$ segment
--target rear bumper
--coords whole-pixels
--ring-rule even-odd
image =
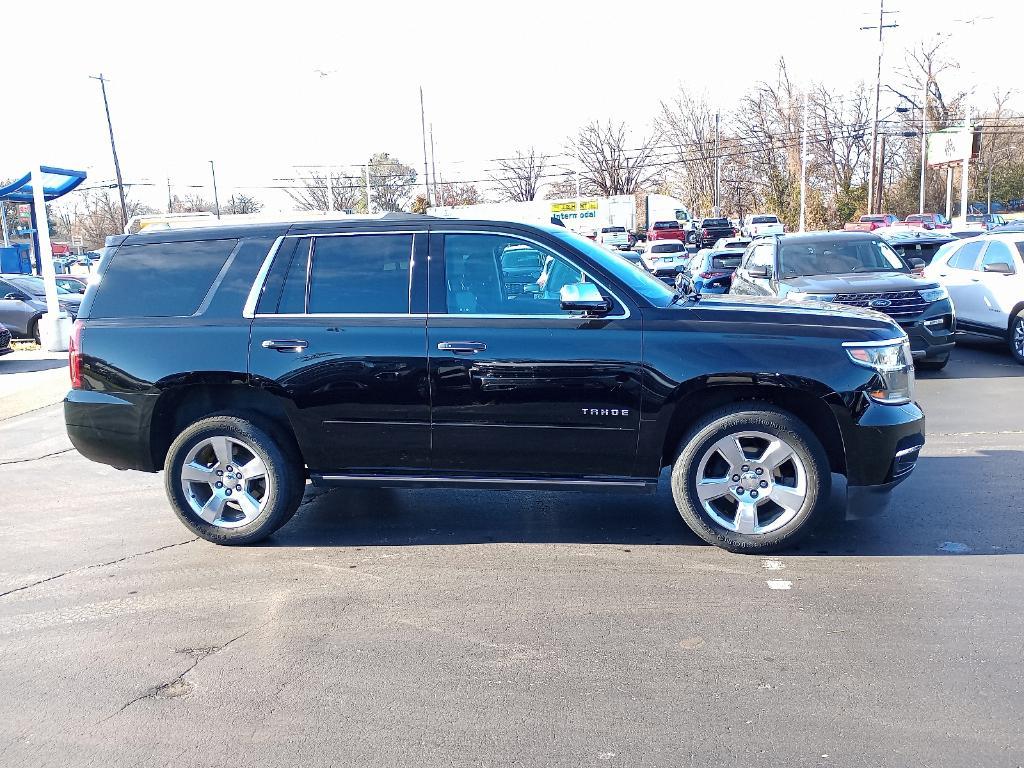
[[[65,398],[64,407],[66,429],[70,440],[75,449],[88,459],[120,469],[130,469],[151,472],[160,468],[154,466],[149,441],[149,426],[155,395],[115,395],[85,390],[71,390]]]

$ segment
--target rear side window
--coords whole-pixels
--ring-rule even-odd
[[[409,278],[413,239],[412,235],[381,234],[350,235],[314,238],[310,276],[308,313],[350,314],[355,313],[394,314],[409,313]]]
[[[93,301],[91,318],[146,317],[172,317],[192,315],[198,310],[237,244],[235,239],[123,245],[111,255]]]
[[[308,256],[310,251],[311,238],[285,238],[275,257],[263,289],[257,308],[257,313],[266,314],[280,313],[287,314],[301,314],[305,312],[305,292]]]
[[[977,259],[984,245],[984,241],[973,241],[964,244],[957,253],[950,258],[948,265],[953,268],[967,270],[972,270]]]

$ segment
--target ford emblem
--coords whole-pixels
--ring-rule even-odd
[[[892,302],[886,299],[877,299],[869,302],[869,306],[873,308],[880,308],[889,307]]]

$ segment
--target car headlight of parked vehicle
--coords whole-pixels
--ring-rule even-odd
[[[927,302],[931,303],[949,298],[948,290],[942,286],[932,288],[924,289],[918,291],[921,298]]]
[[[912,355],[908,338],[879,344],[872,344],[857,342],[843,343],[848,355],[855,364],[874,370],[877,374],[879,385],[870,390],[866,393],[873,401],[884,404],[901,405],[912,401],[914,394],[915,375]]]
[[[791,291],[785,295],[785,297],[796,301],[810,301],[831,302],[835,296],[834,294],[818,294],[799,291]]]

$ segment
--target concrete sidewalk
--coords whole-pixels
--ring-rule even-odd
[[[0,358],[0,421],[43,407],[61,402],[70,387],[67,352],[53,353],[37,351],[18,351]]]

